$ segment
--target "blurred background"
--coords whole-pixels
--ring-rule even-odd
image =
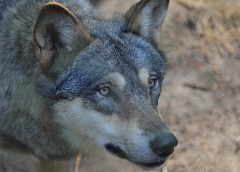
[[[163,171],[176,172],[240,172],[240,0],[171,0],[169,11],[161,32],[161,36],[159,39],[159,45],[166,53],[168,60],[168,69],[163,86],[160,105],[160,108],[165,121],[177,136],[179,140],[179,144],[174,154],[168,161],[167,166]],[[100,156],[90,155],[81,161],[79,172],[142,172],[144,171],[127,162],[106,154]],[[39,164],[38,160],[27,155],[18,155],[0,150],[0,158],[4,157],[6,165],[0,164],[0,172],[5,171],[33,172],[37,171]],[[123,13],[138,0],[102,0],[98,7],[103,18],[108,18],[116,11]],[[73,169],[74,159],[69,164],[69,168]],[[151,172],[161,172],[159,168]],[[99,0],[94,0],[97,4]]]

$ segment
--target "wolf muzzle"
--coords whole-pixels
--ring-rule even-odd
[[[144,168],[153,168],[161,166],[166,161],[167,157],[171,155],[174,151],[174,148],[177,146],[178,142],[177,138],[170,132],[164,132],[155,136],[153,140],[149,142],[149,146],[154,154],[156,154],[159,158],[159,160],[149,163],[138,163],[134,162],[138,165],[139,165]],[[107,150],[113,154],[121,158],[128,159],[127,153],[125,152],[118,146],[110,143],[105,145],[106,150]]]

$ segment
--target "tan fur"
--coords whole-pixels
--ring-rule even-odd
[[[139,77],[142,83],[146,86],[148,86],[149,82],[149,79],[150,75],[148,70],[144,68],[140,70],[138,74]]]
[[[112,83],[118,87],[119,89],[123,90],[126,84],[125,78],[119,73],[113,73],[109,75],[109,77]]]

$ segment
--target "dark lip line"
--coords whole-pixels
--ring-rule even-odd
[[[109,152],[114,155],[127,160],[139,166],[144,169],[148,170],[148,169],[150,170],[154,168],[160,167],[161,165],[165,163],[166,159],[160,159],[157,161],[149,163],[140,163],[133,160],[127,158],[127,156],[123,150],[119,147],[115,145],[111,144],[106,144],[105,147],[108,151]],[[119,151],[116,151],[117,150]]]
[[[165,163],[165,160],[159,160],[159,161],[151,163],[140,163],[134,162],[135,164],[145,169],[149,169],[150,170],[154,168],[160,167],[161,165]]]

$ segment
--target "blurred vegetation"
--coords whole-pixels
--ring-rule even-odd
[[[170,46],[175,48],[171,55],[174,56],[184,55],[186,53],[186,49],[190,50],[194,49],[199,48],[204,51],[205,55],[209,58],[214,58],[227,57],[225,58],[240,56],[239,50],[240,48],[240,40],[239,42],[240,34],[240,0],[176,0],[177,4],[178,4],[185,9],[175,12],[175,17],[174,21],[178,23],[183,22],[188,29],[187,31],[186,28],[181,28],[182,24],[179,24],[178,31],[173,33],[177,35],[173,35],[174,39],[178,39],[175,44]],[[183,45],[188,47],[183,49]]]

